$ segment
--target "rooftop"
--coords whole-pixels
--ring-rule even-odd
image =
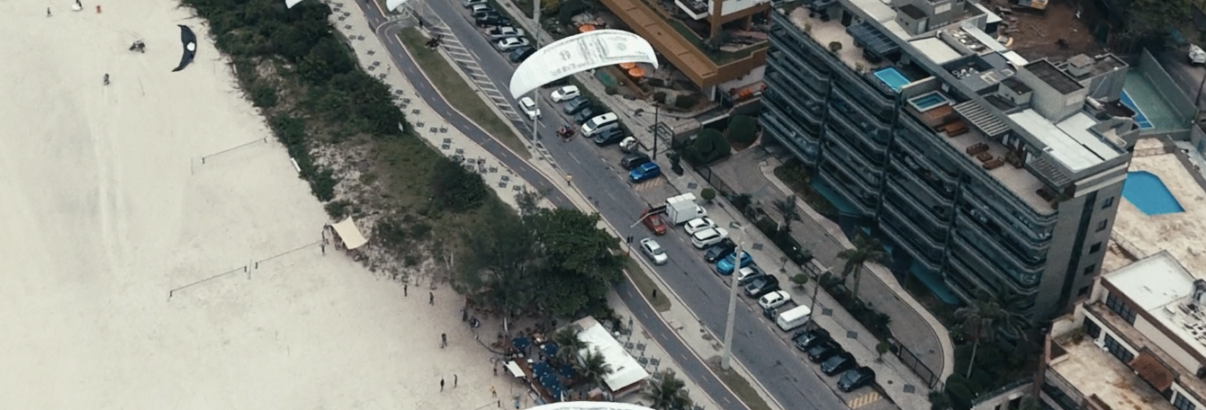
[[[1006,164],[992,169],[984,169],[986,173],[1003,185],[1035,210],[1044,213],[1055,212],[1049,201],[1039,194],[1039,191],[1046,186],[1026,169]],[[999,159],[1003,161],[1009,151],[1005,146],[986,137],[977,130],[968,128],[962,134],[951,136],[947,131],[938,131],[940,135],[967,160],[983,168],[988,161],[984,161],[979,158],[980,154],[973,155],[967,154],[967,149],[973,145],[985,144],[988,148],[986,152],[990,161]]]
[[[1024,66],[1024,67],[1044,82],[1062,94],[1066,95],[1084,88],[1075,79],[1046,60],[1038,60]]]
[[[1206,279],[1206,192],[1174,154],[1163,154],[1161,141],[1154,139],[1143,139],[1136,142],[1134,149],[1135,154],[1131,160],[1130,171],[1146,171],[1158,176],[1183,208],[1184,212],[1150,216],[1143,213],[1126,199],[1120,199],[1117,204],[1119,208],[1115,220],[1112,235],[1118,241],[1124,241],[1127,248],[1133,249],[1138,253],[1135,258],[1140,259],[1166,249],[1196,277]]]
[[[1107,143],[1088,130],[1097,124],[1097,120],[1082,111],[1058,123],[1052,123],[1032,109],[1027,109],[1008,116],[1048,146],[1046,152],[1073,171],[1079,171],[1115,158],[1121,155],[1115,146]]]
[[[1103,275],[1102,279],[1108,282],[1123,293],[1143,310],[1154,313],[1175,302],[1181,302],[1192,293],[1195,278],[1167,251],[1162,251],[1109,274]]]
[[[1152,382],[1165,382],[1173,380],[1184,389],[1198,397],[1206,397],[1206,382],[1196,377],[1194,373],[1181,364],[1148,338],[1147,334],[1138,330],[1113,312],[1101,302],[1086,304],[1085,309],[1097,318],[1102,319],[1104,325],[1123,339],[1125,343],[1137,351],[1136,360],[1129,364],[1123,363],[1088,341],[1081,343],[1090,345],[1103,354],[1114,364],[1135,369],[1130,372],[1138,378],[1145,377]],[[1141,385],[1138,393],[1145,395],[1149,392],[1155,392],[1151,385],[1140,381]],[[1166,400],[1163,404],[1169,407],[1141,407],[1138,409],[1169,409],[1171,406]]]
[[[1065,341],[1061,345],[1067,353],[1053,361],[1051,368],[1087,397],[1094,395],[1113,410],[1174,410],[1173,406],[1149,385],[1138,377],[1129,367],[1093,343],[1087,337],[1079,342]]]

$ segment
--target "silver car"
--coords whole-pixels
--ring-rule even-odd
[[[645,238],[640,241],[640,245],[643,252],[655,265],[662,265],[668,262],[668,257],[663,248],[652,238]]]

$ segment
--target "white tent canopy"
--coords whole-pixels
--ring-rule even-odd
[[[403,4],[410,0],[386,0],[386,6],[389,11],[394,11]],[[297,4],[298,4],[303,0],[287,0],[285,1],[287,8],[291,8]]]
[[[633,33],[619,30],[597,30],[565,38],[539,49],[518,66],[511,79],[509,87],[512,97],[517,99],[543,85],[576,73],[600,67],[625,63],[643,62],[658,67],[656,55],[652,46],[643,38]]]
[[[615,402],[559,402],[530,408],[527,410],[652,410],[651,408],[643,406],[625,403]]]
[[[505,364],[506,369],[515,377],[524,377],[525,374],[520,366],[514,361],[510,361]]]
[[[590,316],[576,322],[582,329],[578,334],[578,339],[584,342],[586,346],[584,350],[588,349],[602,356],[612,371],[603,377],[603,381],[611,391],[616,392],[643,380],[650,376],[638,361],[625,350],[622,344],[611,335],[607,329]],[[583,355],[585,351],[580,351],[578,355]]]
[[[330,225],[335,232],[341,238],[347,250],[353,250],[362,246],[368,242],[366,238],[362,234],[355,224],[354,220],[349,217],[340,222]]]

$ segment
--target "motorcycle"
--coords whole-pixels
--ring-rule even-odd
[[[558,128],[557,132],[558,136],[564,140],[568,141],[577,131],[571,125],[567,124],[563,124],[562,126]]]

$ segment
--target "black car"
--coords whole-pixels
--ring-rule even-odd
[[[815,363],[819,363],[843,351],[841,347],[836,342],[831,339],[827,339],[808,349],[807,354],[810,360]]]
[[[567,115],[574,115],[584,110],[592,105],[590,101],[582,96],[578,96],[563,103],[563,112]]]
[[[497,11],[488,7],[483,9],[478,10],[471,13],[471,16],[476,19],[480,19],[485,18],[489,16],[501,16]]]
[[[604,129],[596,133],[593,139],[594,143],[599,146],[605,146],[618,143],[624,138],[625,134],[623,129],[617,126]]]
[[[821,371],[826,375],[831,376],[845,371],[855,367],[857,364],[852,354],[846,352],[842,352],[831,357],[823,362],[820,367]]]
[[[744,285],[744,290],[747,296],[754,298],[760,297],[763,295],[780,289],[777,277],[770,275],[765,275],[755,279]]]
[[[825,340],[830,340],[830,335],[825,329],[819,328],[812,329],[806,330],[797,333],[793,336],[793,340],[798,348],[803,351],[806,351],[817,344]]]
[[[631,170],[633,168],[640,165],[651,161],[650,157],[643,153],[638,152],[625,155],[620,161],[620,165],[625,169]]]
[[[514,63],[518,63],[522,62],[532,55],[536,50],[536,49],[530,46],[522,46],[512,51],[509,57],[510,61]]]
[[[860,368],[849,370],[842,374],[836,386],[843,392],[849,392],[858,388],[869,384],[874,381],[875,377],[874,371],[867,367],[860,367]]]
[[[589,106],[584,109],[578,113],[573,116],[573,121],[578,125],[583,125],[588,121],[596,116],[603,114],[604,112],[592,106]]]
[[[705,261],[709,263],[713,263],[730,255],[735,250],[736,244],[731,240],[725,237],[721,242],[711,246],[705,251],[704,256]]]
[[[512,23],[509,19],[498,14],[488,14],[481,18],[476,18],[475,22],[478,27],[501,26],[508,26],[512,24]]]

